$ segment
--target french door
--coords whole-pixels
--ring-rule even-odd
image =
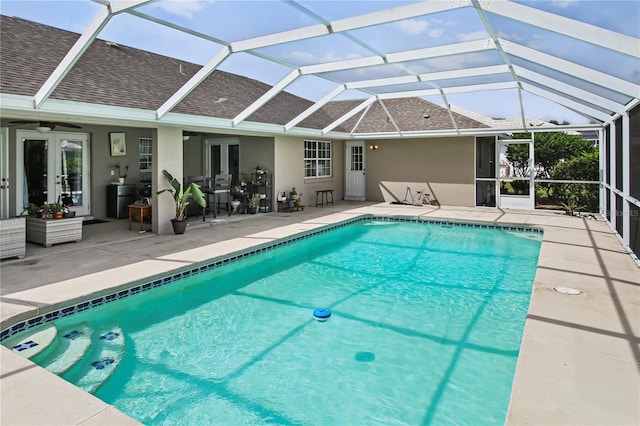
[[[41,206],[46,203],[54,203],[59,200],[73,209],[77,215],[90,215],[89,144],[88,135],[83,133],[67,133],[57,132],[41,133],[34,131],[27,131],[17,130],[17,148],[18,164],[22,165],[18,172],[19,179],[16,183],[18,211],[31,203]]]
[[[240,148],[238,138],[231,138],[225,139],[217,138],[215,139],[207,139],[205,145],[205,165],[204,170],[206,175],[212,177],[218,174],[232,174],[232,185],[234,185],[239,181]]]
[[[9,213],[10,211],[9,205],[10,195],[10,190],[13,186],[12,178],[10,180],[9,159],[9,133],[8,128],[4,127],[0,129],[0,219],[6,219],[10,217]],[[20,213],[21,210],[17,212]]]

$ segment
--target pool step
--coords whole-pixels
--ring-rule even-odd
[[[79,360],[73,368],[68,370],[62,377],[86,391],[92,393],[98,390],[101,385],[107,381],[116,370],[120,363],[124,354],[125,346],[125,340],[122,330],[118,327],[112,327],[93,335],[90,348],[86,355]]]
[[[67,371],[80,361],[87,352],[91,344],[92,331],[85,322],[63,330],[58,330],[58,341],[55,349],[47,353],[45,357],[37,357],[33,359],[39,365],[55,374],[60,375]]]
[[[57,329],[52,323],[44,326],[34,328],[32,332],[25,337],[21,334],[16,337],[10,337],[3,342],[2,344],[15,352],[25,358],[31,359],[47,350],[55,342],[57,334]]]
[[[50,324],[36,328],[26,335],[22,334],[15,337],[6,339],[2,344],[22,356],[29,359],[47,370],[64,378],[68,381],[88,392],[93,393],[114,373],[121,361],[125,350],[125,339],[121,328],[115,326],[94,332],[87,323],[81,323],[58,330],[54,324]]]

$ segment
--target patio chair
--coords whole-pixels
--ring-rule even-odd
[[[213,184],[209,191],[206,192],[213,195],[213,208],[214,218],[216,218],[216,209],[219,214],[220,206],[220,197],[224,195],[226,198],[227,210],[230,217],[232,211],[231,206],[231,198],[230,194],[232,178],[232,174],[219,174],[215,176]]]

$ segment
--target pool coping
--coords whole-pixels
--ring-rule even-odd
[[[618,278],[611,268],[608,274],[591,273],[586,265],[577,261],[571,255],[558,257],[546,246],[558,244],[577,223],[584,225],[584,220],[572,223],[566,230],[564,225],[557,226],[552,223],[567,219],[528,212],[513,212],[509,218],[499,211],[468,208],[431,209],[417,210],[380,205],[338,213],[214,244],[221,253],[216,258],[268,244],[279,238],[292,236],[324,227],[331,227],[339,222],[367,215],[397,215],[405,217],[432,218],[454,221],[530,226],[537,226],[545,231],[527,320],[506,423],[510,424],[537,423],[531,419],[546,419],[546,423],[581,423],[580,419],[602,419],[605,412],[605,423],[636,423],[640,417],[635,409],[629,409],[629,400],[637,403],[637,390],[627,385],[619,388],[627,393],[626,398],[621,391],[614,392],[617,402],[602,394],[602,399],[607,401],[608,408],[594,415],[594,407],[602,408],[603,404],[581,403],[579,398],[587,389],[598,395],[597,388],[603,389],[602,383],[573,389],[576,394],[567,396],[566,389],[557,389],[543,397],[532,391],[541,375],[538,371],[540,363],[550,364],[541,354],[557,351],[559,336],[546,337],[544,328],[555,323],[541,320],[542,314],[549,315],[540,304],[546,305],[553,285],[558,283],[549,273],[561,268],[568,260],[577,271],[585,271],[585,277],[605,278],[606,285],[631,282],[638,269],[608,228],[600,221],[596,237],[607,237],[606,247],[594,246],[594,251],[605,250],[598,259],[608,266],[609,256],[612,252],[628,271],[630,279]],[[52,308],[53,304],[68,304],[94,296],[96,291],[109,291],[130,286],[146,278],[141,276],[123,283],[121,278],[137,270],[129,265],[118,271],[106,271],[56,283],[54,292],[47,291],[52,285],[10,294],[6,299],[28,300],[32,303],[11,306],[2,302],[2,330],[9,322],[17,322],[29,316],[29,312]],[[6,376],[7,367],[16,374],[36,375],[40,381],[49,383],[57,389],[64,388],[64,395],[70,395],[83,401],[82,407],[92,407],[91,413],[83,412],[73,416],[78,407],[68,407],[61,423],[88,424],[106,422],[133,424],[137,423],[107,404],[39,368],[3,347],[2,352],[3,381]],[[622,345],[616,345],[617,355],[598,349],[602,342],[597,339],[595,346],[579,342],[579,352],[590,352],[582,358],[590,359],[596,357],[602,366],[602,360],[607,361],[607,371],[624,371],[619,381],[626,383],[638,366],[637,356]],[[211,259],[211,246],[204,246],[136,264],[142,270],[154,270],[156,276],[172,270],[186,268],[207,254]],[[608,333],[612,339],[637,339],[638,331],[618,326]],[[569,326],[570,338],[591,329]],[[639,307],[631,303],[630,315],[636,317]],[[588,289],[584,294],[592,296],[603,289]],[[565,396],[565,405],[553,399],[558,395]],[[626,296],[623,302],[623,311],[629,308]],[[56,412],[65,407],[64,402],[56,405]],[[597,294],[596,302],[602,302],[604,294]],[[553,374],[541,374],[553,382]],[[637,288],[629,292],[634,298],[637,294]],[[78,297],[78,288],[83,288],[83,293]],[[546,407],[547,414],[541,412],[541,407]],[[531,215],[541,219],[531,221]],[[602,288],[602,282],[593,284]],[[583,410],[575,409],[583,405]],[[592,417],[584,417],[586,412]],[[554,318],[557,323],[563,320]]]

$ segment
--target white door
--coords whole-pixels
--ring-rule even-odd
[[[233,182],[239,181],[239,164],[240,160],[239,143],[239,138],[231,138],[225,139],[217,138],[215,139],[207,139],[205,143],[205,157],[204,172],[206,176],[213,177],[218,174],[231,174]]]
[[[345,200],[351,200],[364,201],[366,192],[365,141],[348,141],[346,144],[346,176]]]
[[[0,128],[0,219],[5,219],[9,218],[9,202],[10,186],[12,186],[9,174],[9,151],[8,128]],[[17,213],[21,213],[20,209]]]
[[[31,203],[38,205],[46,203],[54,203],[59,200],[66,204],[70,204],[77,215],[90,215],[89,141],[88,135],[83,133],[69,133],[55,132],[41,133],[33,131],[17,131],[17,143],[18,164],[24,165],[18,171],[19,179],[16,186],[19,210]]]
[[[497,171],[499,192],[498,205],[501,208],[505,208],[531,210],[535,209],[535,193],[534,178],[535,172],[533,166],[534,162],[533,153],[533,144],[531,140],[527,139],[515,139],[507,141],[500,141],[498,145],[498,154],[499,158]]]

